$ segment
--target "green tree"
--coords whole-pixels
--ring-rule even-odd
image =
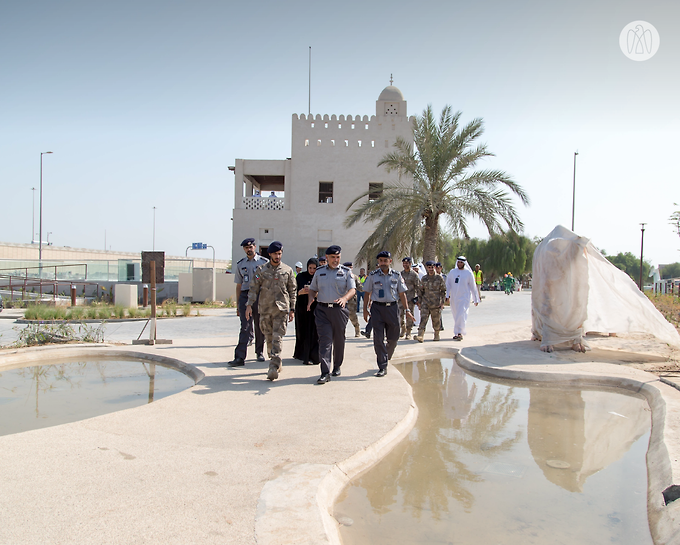
[[[680,210],[676,210],[669,218],[671,225],[673,225],[674,229],[680,237]],[[678,206],[678,203],[674,203],[675,206]]]
[[[636,284],[639,282],[640,272],[640,258],[635,256],[630,252],[623,253],[621,252],[615,256],[606,255],[602,250],[603,255],[614,265],[628,274]],[[647,281],[652,265],[649,261],[643,261],[643,284]]]
[[[667,279],[676,278],[680,277],[680,263],[677,262],[672,264],[666,265],[662,268],[662,279]]]
[[[483,223],[490,234],[502,233],[504,224],[512,231],[522,231],[523,225],[512,202],[508,190],[527,206],[529,198],[522,188],[504,172],[496,170],[472,170],[480,160],[493,155],[484,144],[475,144],[483,132],[483,121],[478,118],[460,127],[461,112],[453,113],[450,106],[445,106],[438,122],[430,105],[413,122],[413,144],[398,136],[395,146],[396,150],[383,158],[377,166],[385,166],[388,172],[397,171],[398,181],[391,185],[386,184],[379,198],[365,200],[346,218],[345,224],[348,228],[361,220],[374,223],[375,229],[368,237],[357,255],[358,260],[371,259],[376,248],[388,249],[397,254],[408,253],[419,256],[421,248],[424,260],[435,259],[442,242],[440,219],[445,218],[445,227],[452,235],[469,238],[467,218],[476,219]],[[368,190],[357,197],[348,206],[347,211],[370,194]]]

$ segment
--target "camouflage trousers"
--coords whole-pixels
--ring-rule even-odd
[[[279,311],[274,313],[260,314],[260,328],[265,338],[269,357],[271,361],[269,365],[274,365],[280,370],[282,366],[281,356],[283,339],[287,331],[288,317],[288,312],[283,312]]]
[[[354,295],[347,303],[347,308],[349,312],[349,320],[353,325],[356,329],[360,327],[357,315],[357,299]]]
[[[406,315],[406,310],[399,301],[399,305],[400,327],[402,331],[410,332],[414,325],[414,322],[412,317],[415,309],[415,305],[412,301],[408,301],[408,308],[411,312],[411,317]]]
[[[441,331],[441,319],[442,309],[439,307],[428,308],[427,306],[423,304],[420,309],[421,315],[421,321],[419,327],[419,331],[425,331],[429,317],[431,316],[432,320],[432,324],[434,331]]]

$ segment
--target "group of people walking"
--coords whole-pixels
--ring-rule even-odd
[[[430,319],[434,330],[434,340],[438,342],[442,328],[441,310],[450,302],[454,318],[454,340],[462,340],[471,298],[476,306],[481,299],[475,283],[476,278],[463,256],[458,257],[456,267],[445,278],[436,271],[435,262],[425,262],[426,273],[421,277],[412,267],[412,257],[402,259],[403,269],[401,273],[392,268],[392,257],[389,251],[382,251],[376,256],[378,267],[367,275],[362,268],[359,276],[352,273],[352,262],[341,263],[341,248],[336,245],[330,246],[322,257],[308,259],[306,271],[297,263],[298,273],[282,262],[283,246],[277,240],[268,247],[269,260],[257,255],[254,238],[247,238],[241,244],[246,255],[234,266],[237,300],[237,314],[240,318],[239,340],[230,367],[244,366],[248,347],[254,341],[257,361],[265,361],[264,348],[265,341],[270,362],[267,374],[269,380],[277,379],[282,369],[281,350],[288,323],[295,320],[296,338],[294,357],[309,365],[319,364],[321,372],[316,384],[325,384],[342,373],[347,321],[353,321],[356,337],[361,334],[356,314],[358,305],[363,298],[363,318],[373,328],[373,342],[378,368],[375,376],[384,377],[400,336],[410,339],[416,320],[414,313],[417,305],[420,312],[416,341],[423,342],[426,325]]]

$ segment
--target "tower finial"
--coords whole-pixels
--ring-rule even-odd
[[[391,72],[390,79],[390,85],[394,84],[393,83],[393,75]]]

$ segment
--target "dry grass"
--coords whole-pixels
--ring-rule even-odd
[[[650,295],[648,296],[655,306],[669,322],[673,324],[676,328],[680,329],[680,297],[669,295]]]

